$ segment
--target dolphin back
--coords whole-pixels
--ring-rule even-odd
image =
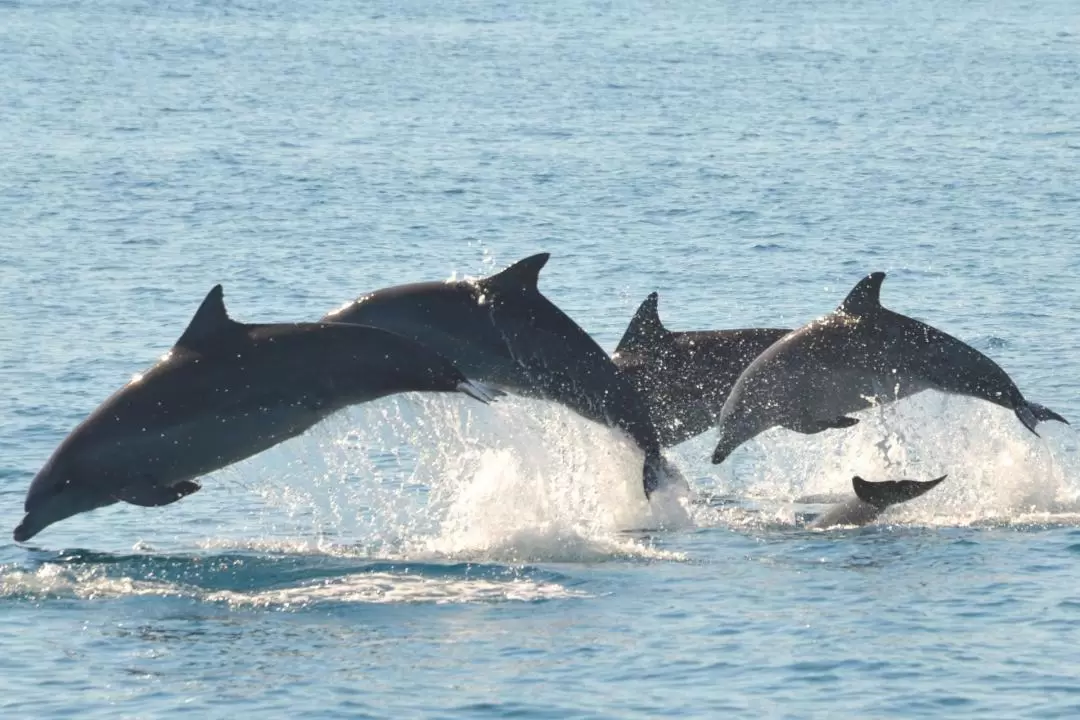
[[[857,476],[853,477],[852,482],[854,492],[860,500],[881,510],[893,505],[914,499],[924,494],[942,482],[948,475],[944,475],[933,480],[925,481],[902,480],[898,481],[869,482]]]

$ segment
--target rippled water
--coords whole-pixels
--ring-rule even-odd
[[[540,288],[611,350],[644,295],[658,289],[661,315],[672,329],[799,325],[831,309],[863,273],[885,269],[884,303],[957,335],[999,360],[1029,397],[1078,420],[1080,252],[1080,14],[1074,2],[654,3],[562,1],[529,8],[502,3],[376,3],[0,2],[0,519],[14,528],[29,480],[73,425],[174,342],[208,288],[221,281],[232,315],[244,321],[310,320],[368,290],[400,282],[487,273],[535,251],[553,252]],[[0,707],[11,716],[571,717],[1075,717],[1080,711],[1076,653],[1080,615],[1080,458],[1074,429],[1048,422],[1035,438],[1002,408],[930,394],[866,414],[855,429],[805,437],[775,429],[713,467],[713,432],[673,450],[693,492],[640,499],[639,457],[625,439],[549,404],[513,398],[486,408],[459,398],[405,396],[351,409],[287,444],[208,477],[203,491],[167,509],[114,506],[56,524],[24,547],[0,542]],[[929,478],[948,472],[945,484],[865,528],[810,532],[804,523],[848,491],[851,476]]]

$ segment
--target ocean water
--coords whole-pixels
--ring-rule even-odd
[[[313,319],[366,291],[400,282],[484,275],[536,251],[552,252],[540,288],[611,351],[646,294],[659,290],[661,316],[673,330],[801,324],[832,309],[865,272],[885,270],[884,304],[955,334],[997,359],[1029,397],[1079,421],[1080,199],[1080,6],[1071,0],[716,3],[555,0],[549,3],[461,2],[0,1],[0,527],[0,709],[9,717],[887,717],[1076,717],[1080,712],[1080,453],[1074,428],[1047,422],[1037,438],[997,406],[929,393],[864,415],[856,428],[808,437],[774,429],[713,467],[711,432],[670,452],[692,490],[640,499],[639,455],[624,438],[548,403],[511,398],[488,407],[455,397],[406,395],[355,408],[272,450],[205,478],[203,491],[168,508],[111,507],[55,524],[23,547],[10,541],[29,481],[65,435],[115,389],[170,348],[210,286],[223,282],[230,313],[245,322]],[[942,486],[864,528],[817,532],[804,527],[857,473],[872,479],[950,477]]]

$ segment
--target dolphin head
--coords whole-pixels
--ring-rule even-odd
[[[34,478],[27,493],[24,505],[25,515],[13,533],[14,541],[21,542],[28,540],[50,525],[75,515],[115,503],[116,499],[100,489],[99,484],[82,468],[70,442],[64,442]]]
[[[771,427],[775,424],[764,409],[756,409],[748,406],[744,403],[737,403],[734,407],[732,412],[728,412],[727,404],[721,417],[719,439],[712,457],[712,464],[720,464],[738,447]]]

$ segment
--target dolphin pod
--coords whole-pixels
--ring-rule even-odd
[[[879,294],[886,273],[875,272],[860,281],[836,310],[782,337],[757,357],[741,374],[725,401],[720,418],[720,437],[711,461],[718,465],[743,443],[777,425],[804,434],[815,434],[830,429],[851,427],[859,421],[848,415],[878,403],[892,402],[929,389],[986,400],[1012,410],[1027,429],[1036,434],[1035,425],[1042,420],[1068,421],[1053,411],[1025,398],[1006,372],[992,360],[965,343],[926,324],[882,307]]]
[[[485,403],[506,392],[558,402],[585,418],[624,431],[644,453],[643,488],[646,499],[664,482],[680,477],[660,451],[718,426],[719,440],[711,461],[718,464],[740,445],[775,425],[808,434],[858,423],[848,414],[930,389],[984,399],[1010,409],[1033,434],[1038,421],[1067,421],[1054,411],[1025,399],[1010,377],[991,359],[950,335],[880,306],[881,272],[862,279],[835,311],[795,330],[776,328],[672,332],[660,322],[656,292],[643,302],[611,357],[577,324],[538,290],[538,278],[550,255],[541,252],[479,280],[398,285],[368,293],[314,323],[244,324],[228,318],[220,284],[210,291],[176,344],[158,363],[107,399],[66,437],[31,482],[14,540],[24,541],[64,518],[123,501],[137,506],[167,506],[199,490],[198,477],[251,456],[298,435],[343,408],[400,392],[459,392]],[[814,526],[867,523],[892,504],[919,496],[944,477],[926,483],[853,481],[856,499],[828,511]]]
[[[228,318],[220,284],[210,291],[179,339],[163,359],[108,398],[63,441],[31,483],[25,501],[25,516],[12,535],[23,542],[59,520],[121,501],[140,506],[166,506],[202,489],[193,479],[246,458],[300,434],[340,409],[394,393],[414,391],[461,392],[485,403],[496,394],[471,381],[442,356],[413,341],[376,328],[320,323],[246,325]]]

